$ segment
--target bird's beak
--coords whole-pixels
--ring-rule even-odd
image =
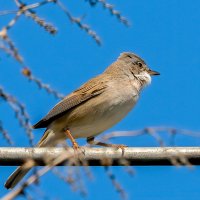
[[[148,71],[149,75],[153,76],[156,75],[160,75],[160,73],[156,71],[154,71],[150,69],[148,69]]]

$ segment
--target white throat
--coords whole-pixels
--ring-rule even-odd
[[[138,79],[140,83],[142,88],[150,84],[151,82],[151,77],[148,73],[144,71],[145,72],[141,72],[140,74],[135,75]]]

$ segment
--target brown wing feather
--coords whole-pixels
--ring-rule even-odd
[[[66,112],[80,104],[102,93],[106,87],[106,85],[104,84],[99,84],[98,77],[94,78],[98,80],[94,81],[94,79],[91,80],[75,91],[71,94],[66,97],[61,101],[53,107],[53,109],[49,111],[49,113],[41,120],[33,126],[34,129],[47,127],[50,123],[56,119],[57,119],[65,114]]]

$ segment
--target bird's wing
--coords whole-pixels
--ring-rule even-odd
[[[33,126],[34,129],[40,128],[44,128],[48,126],[51,122],[60,117],[64,115],[66,112],[82,103],[104,92],[105,88],[107,87],[106,84],[102,84],[102,83],[98,77],[92,79],[88,82],[72,93],[64,98],[64,99],[54,106],[52,110],[50,110],[48,114],[46,116]]]

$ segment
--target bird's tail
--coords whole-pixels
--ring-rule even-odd
[[[33,165],[25,167],[26,163],[25,165],[19,167],[10,175],[5,184],[5,186],[7,189],[11,189],[15,187],[29,171],[33,166]],[[54,144],[56,140],[55,135],[53,131],[48,129],[49,130],[46,130],[38,144],[37,147],[42,147],[49,146],[47,147],[54,146],[56,145]],[[54,143],[52,142],[53,140],[54,142]]]
[[[5,184],[5,186],[7,189],[11,189],[15,187],[28,172],[31,168],[25,169],[24,170],[23,166],[18,167],[11,175],[10,175]]]

